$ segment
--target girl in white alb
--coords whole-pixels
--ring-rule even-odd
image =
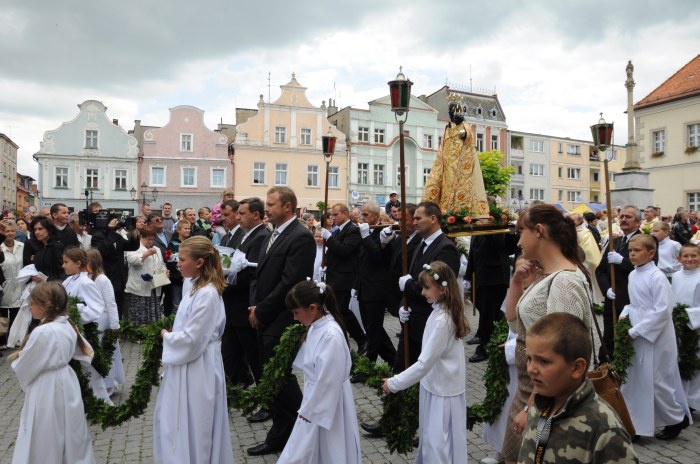
[[[425,266],[419,277],[423,289],[422,293],[434,308],[427,321],[422,341],[422,350],[417,362],[403,372],[384,381],[383,390],[387,393],[403,390],[420,381],[419,410],[419,445],[415,463],[467,463],[466,406],[466,387],[464,345],[462,339],[470,330],[464,315],[464,306],[454,273],[445,263],[437,261]]]

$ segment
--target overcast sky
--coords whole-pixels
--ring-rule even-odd
[[[496,90],[511,130],[587,139],[600,111],[615,124],[618,145],[627,141],[625,67],[630,58],[635,66],[635,102],[640,100],[700,52],[700,3],[696,0],[533,0],[445,1],[441,0],[265,1],[197,0],[124,0],[117,2],[73,0],[4,0],[0,9],[0,128],[19,145],[18,171],[35,176],[38,168],[30,156],[38,150],[44,133],[77,116],[77,105],[87,99],[101,100],[108,108],[107,117],[116,119],[128,131],[136,118],[143,124],[161,126],[168,121],[168,108],[186,103],[205,110],[205,121],[212,130],[220,120],[233,124],[236,107],[254,108],[261,94],[268,97],[268,71],[273,102],[294,71],[313,105],[335,97],[339,106],[367,107],[367,102],[388,94],[387,81],[394,78],[400,65],[414,84],[413,95],[430,94],[449,82],[475,88]]]

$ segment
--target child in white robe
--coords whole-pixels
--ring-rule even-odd
[[[153,438],[154,462],[172,464],[184,463],[213,464],[230,464],[234,462],[231,440],[226,392],[226,384],[221,353],[221,338],[225,325],[225,311],[221,295],[226,284],[218,252],[206,237],[197,236],[186,239],[180,246],[178,267],[184,279],[182,298],[171,332],[163,328],[160,333],[163,340],[162,362],[164,369],[154,413]]]
[[[85,324],[95,322],[99,327],[100,319],[105,310],[105,304],[97,285],[89,277],[87,271],[88,258],[85,250],[78,248],[68,248],[63,255],[63,269],[68,278],[62,283],[70,297],[78,297],[77,307],[80,314],[80,323]],[[91,364],[83,364],[82,367],[89,379],[94,396],[102,400],[108,404],[113,405],[106,387],[104,379]]]
[[[700,330],[700,246],[689,243],[681,247],[679,260],[683,267],[683,269],[675,273],[672,278],[673,298],[674,305],[678,303],[689,305],[686,309],[690,319],[689,324],[692,329]],[[689,407],[697,410],[700,409],[700,374],[696,374],[690,381],[682,381],[687,398]]]
[[[346,335],[333,291],[329,285],[308,279],[294,286],[286,296],[286,305],[292,312],[295,319],[309,328],[293,364],[295,368],[303,370],[304,374],[303,398],[294,427],[278,462],[286,464],[294,463],[315,464],[330,463],[353,464],[362,462],[358,424],[351,385],[349,379],[352,362]]]
[[[641,436],[652,436],[666,440],[675,438],[689,423],[690,414],[681,381],[678,367],[676,338],[672,320],[672,288],[665,275],[656,266],[653,261],[656,250],[655,240],[650,235],[638,234],[629,241],[629,259],[636,269],[630,273],[628,288],[631,303],[623,308],[620,318],[629,317],[632,327],[629,332],[635,352],[632,362],[627,371],[627,381],[620,389],[626,401],[637,434]],[[654,428],[664,426],[662,431],[654,433]]]
[[[75,373],[68,363],[72,359],[89,363],[92,357],[92,348],[77,332],[66,316],[68,299],[67,293],[59,282],[38,283],[29,296],[31,316],[42,321],[24,341],[19,351],[11,354],[8,358],[22,388],[25,392],[25,399],[21,414],[19,427],[12,464],[56,463],[87,464],[95,462],[79,384]]]
[[[422,351],[417,361],[403,372],[384,381],[383,390],[387,393],[403,390],[420,381],[419,408],[419,445],[415,463],[467,463],[466,404],[466,386],[464,346],[462,339],[469,331],[469,326],[464,314],[464,308],[460,291],[453,271],[444,262],[436,261],[425,267],[418,277],[423,288],[422,293],[434,308],[427,321],[422,341]]]
[[[105,304],[105,308],[98,322],[98,329],[102,338],[104,331],[110,330],[118,333],[120,326],[117,306],[113,286],[110,280],[104,273],[102,255],[97,249],[91,248],[86,251],[88,260],[88,269],[90,278],[94,281],[98,288]],[[111,362],[111,368],[109,374],[104,379],[107,392],[111,395],[117,387],[125,383],[125,377],[119,341],[116,340]]]
[[[656,238],[658,242],[658,262],[657,266],[667,277],[671,277],[674,273],[680,270],[681,266],[678,259],[681,247],[680,243],[670,238],[670,227],[666,222],[658,221],[652,227],[652,233]]]

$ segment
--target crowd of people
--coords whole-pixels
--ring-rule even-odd
[[[293,365],[304,373],[303,392],[291,368],[284,373],[282,388],[269,406],[249,415],[248,422],[272,422],[264,441],[246,450],[251,457],[282,452],[278,462],[362,462],[360,428],[372,439],[386,433],[383,421],[358,424],[352,392],[350,348],[374,362],[382,358],[394,371],[381,388],[389,395],[419,383],[419,424],[416,462],[467,462],[465,343],[478,346],[468,362],[483,362],[496,320],[507,319],[511,334],[505,348],[513,374],[508,400],[498,420],[485,428],[485,438],[498,451],[481,462],[555,462],[564,453],[571,462],[637,462],[632,441],[614,410],[597,395],[586,375],[593,357],[592,303],[603,303],[604,336],[599,359],[614,352],[613,321],[628,316],[632,326],[628,334],[636,352],[622,390],[638,436],[669,440],[677,437],[692,419],[691,410],[699,406],[698,378],[682,383],[679,373],[671,311],[677,302],[686,303],[693,328],[700,328],[700,252],[694,214],[679,210],[671,224],[658,217],[657,208],[620,207],[610,231],[604,214],[564,215],[552,205],[537,204],[520,213],[511,233],[472,237],[465,254],[441,229],[442,208],[433,202],[401,205],[394,191],[385,206],[369,200],[356,209],[337,202],[323,218],[299,213],[296,195],[287,187],[273,187],[264,198],[235,199],[229,190],[214,207],[175,209],[167,202],[158,213],[145,203],[131,230],[114,218],[104,227],[87,226],[61,202],[30,219],[29,228],[9,216],[0,223],[0,264],[5,280],[0,308],[14,320],[7,344],[21,348],[10,356],[26,397],[13,462],[37,462],[60,448],[70,462],[94,462],[77,379],[68,366],[71,357],[80,360],[94,395],[108,403],[125,379],[118,345],[109,375],[102,377],[90,364],[92,349],[66,319],[67,296],[77,297],[81,323],[96,322],[100,331],[119,331],[119,318],[143,326],[175,312],[173,328],[162,330],[164,371],[154,414],[154,461],[233,463],[225,380],[247,387],[260,383],[264,365],[272,358],[286,328],[298,321],[308,328]],[[470,293],[479,312],[479,327],[469,340],[464,297]],[[47,431],[47,411],[58,411],[75,424],[58,434]],[[387,314],[400,320],[402,330],[396,347],[383,322]],[[60,396],[39,397],[59,382],[67,385]],[[406,227],[406,257],[402,253],[402,233],[396,226]],[[222,253],[241,265],[222,265]],[[96,214],[103,207],[94,202],[87,209]]]

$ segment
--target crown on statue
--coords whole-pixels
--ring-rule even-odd
[[[447,98],[449,104],[455,103],[455,113],[459,114],[463,112],[464,107],[465,103],[465,99],[462,95],[455,93],[450,93]]]

